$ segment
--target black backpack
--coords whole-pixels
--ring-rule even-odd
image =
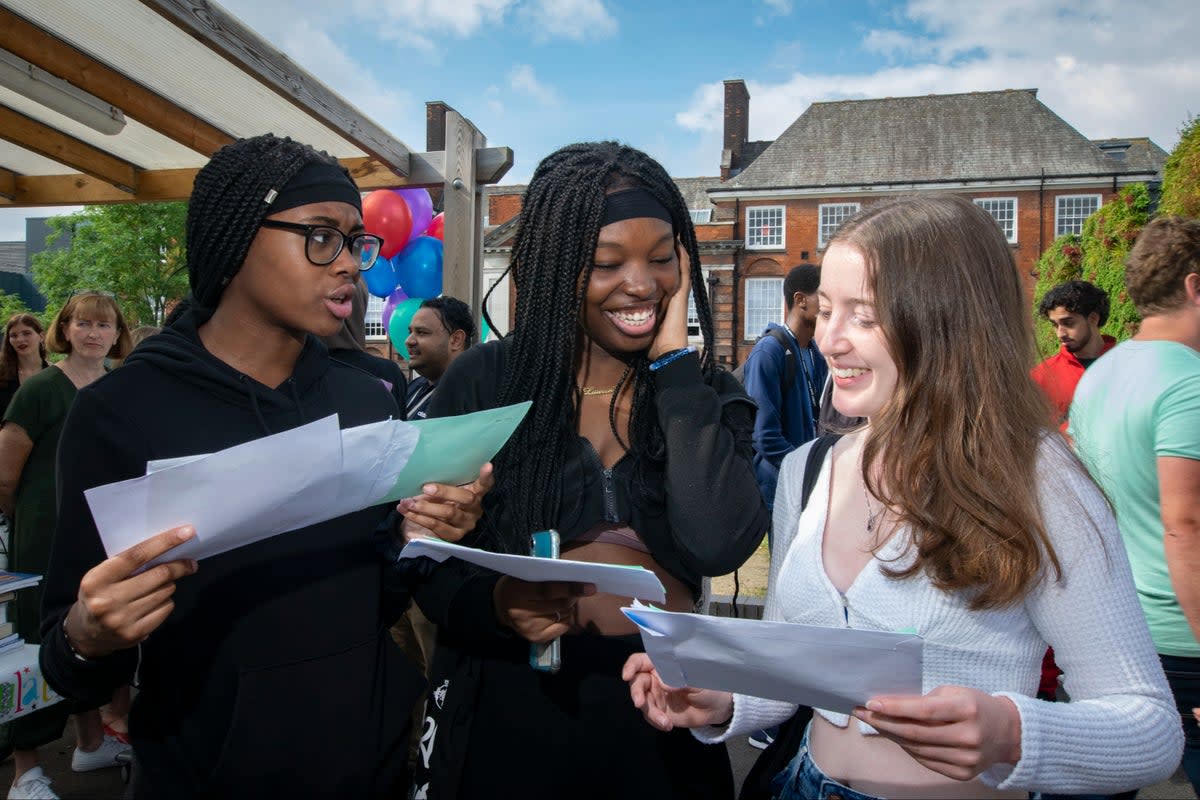
[[[781,399],[786,397],[790,388],[794,387],[797,373],[796,355],[793,350],[789,336],[780,328],[770,328],[764,335],[776,339],[785,350],[785,366],[781,374]],[[733,376],[744,386],[744,373],[745,361],[732,371]],[[780,410],[781,421],[782,427],[787,428],[786,409],[787,405],[784,401]],[[762,337],[755,341],[761,341]]]
[[[774,777],[788,766],[797,753],[805,731],[813,713],[812,707],[800,706],[792,717],[780,724],[777,736],[759,756],[744,780],[739,795],[739,800],[767,800],[772,797],[771,784]],[[808,503],[825,458],[842,434],[825,434],[815,439],[807,455],[802,482],[800,510],[804,510]]]

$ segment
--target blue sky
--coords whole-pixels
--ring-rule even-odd
[[[342,0],[222,0],[226,8],[413,149],[425,150],[424,101],[444,100],[474,122],[493,144],[512,147],[517,160],[504,183],[526,182],[540,158],[564,143],[612,137],[649,151],[679,178],[718,174],[724,78],[744,78],[751,92],[750,138],[774,139],[813,101],[1036,87],[1043,102],[1088,137],[1148,136],[1168,151],[1176,143],[1180,126],[1200,109],[1200,20],[1192,0],[1091,0],[995,0],[991,3],[936,0],[834,2],[830,0],[694,0],[688,3],[627,0]],[[38,211],[0,210],[0,240],[23,239],[23,216]]]

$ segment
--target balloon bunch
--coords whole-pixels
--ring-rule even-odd
[[[405,343],[410,322],[424,299],[439,296],[442,291],[444,214],[432,215],[432,199],[424,188],[406,188],[394,190],[376,190],[365,196],[363,204],[363,214],[366,231],[383,237],[385,242],[375,266],[363,274],[368,290],[374,295],[385,299],[382,322],[393,345],[403,358],[409,358]]]

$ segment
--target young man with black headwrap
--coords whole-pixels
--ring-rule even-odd
[[[382,243],[363,229],[360,194],[338,162],[306,145],[266,134],[226,146],[198,173],[187,216],[190,305],[162,334],[147,341],[115,372],[80,392],[61,439],[72,457],[59,463],[60,515],[45,591],[41,662],[46,680],[72,700],[105,697],[137,672],[141,686],[130,717],[136,797],[394,796],[405,783],[408,712],[423,682],[386,633],[408,600],[392,586],[376,545],[387,530],[389,507],[372,507],[196,562],[179,558],[140,573],[139,568],[196,534],[188,525],[165,532],[107,559],[83,494],[90,487],[143,475],[150,460],[213,452],[337,413],[343,429],[395,416],[396,404],[377,379],[331,360],[317,337],[333,334],[350,313],[357,274],[372,266]],[[485,477],[468,487],[436,486],[435,495],[400,503],[407,521],[452,538],[473,526],[490,480]],[[262,470],[287,470],[290,465],[263,463]]]

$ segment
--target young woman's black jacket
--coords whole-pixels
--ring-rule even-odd
[[[63,431],[58,473],[59,521],[44,595],[41,662],[47,682],[65,697],[97,702],[138,674],[140,687],[129,722],[137,763],[137,797],[363,797],[391,792],[406,781],[406,740],[411,707],[424,682],[394,644],[387,630],[409,600],[384,586],[385,565],[375,541],[389,509],[377,506],[202,560],[197,573],[179,580],[172,616],[141,646],[84,663],[70,653],[60,625],[86,571],[106,557],[83,494],[88,487],[143,475],[148,460],[212,452],[338,413],[342,428],[399,416],[395,403],[377,378],[330,361],[323,344],[309,336],[291,377],[275,389],[259,384],[207,353],[196,333],[206,314],[195,309],[177,323],[141,345],[119,369],[80,392]],[[289,470],[288,463],[262,463],[261,470]]]
[[[644,541],[656,561],[699,596],[702,576],[727,574],[741,565],[756,548],[771,523],[751,466],[754,405],[734,377],[719,371],[706,381],[695,354],[675,360],[654,373],[656,410],[666,441],[666,462],[623,457],[606,476],[592,445],[580,436],[570,444],[562,476],[562,510],[556,526],[564,544],[606,518],[628,522]],[[452,558],[439,567],[414,593],[419,606],[439,628],[439,638],[473,651],[504,634],[496,626],[491,593],[498,576],[468,568]],[[430,416],[444,417],[495,407],[511,340],[507,339],[470,348],[454,362],[431,400]],[[493,494],[485,498],[485,511],[501,529],[508,524],[504,510],[495,508]]]

